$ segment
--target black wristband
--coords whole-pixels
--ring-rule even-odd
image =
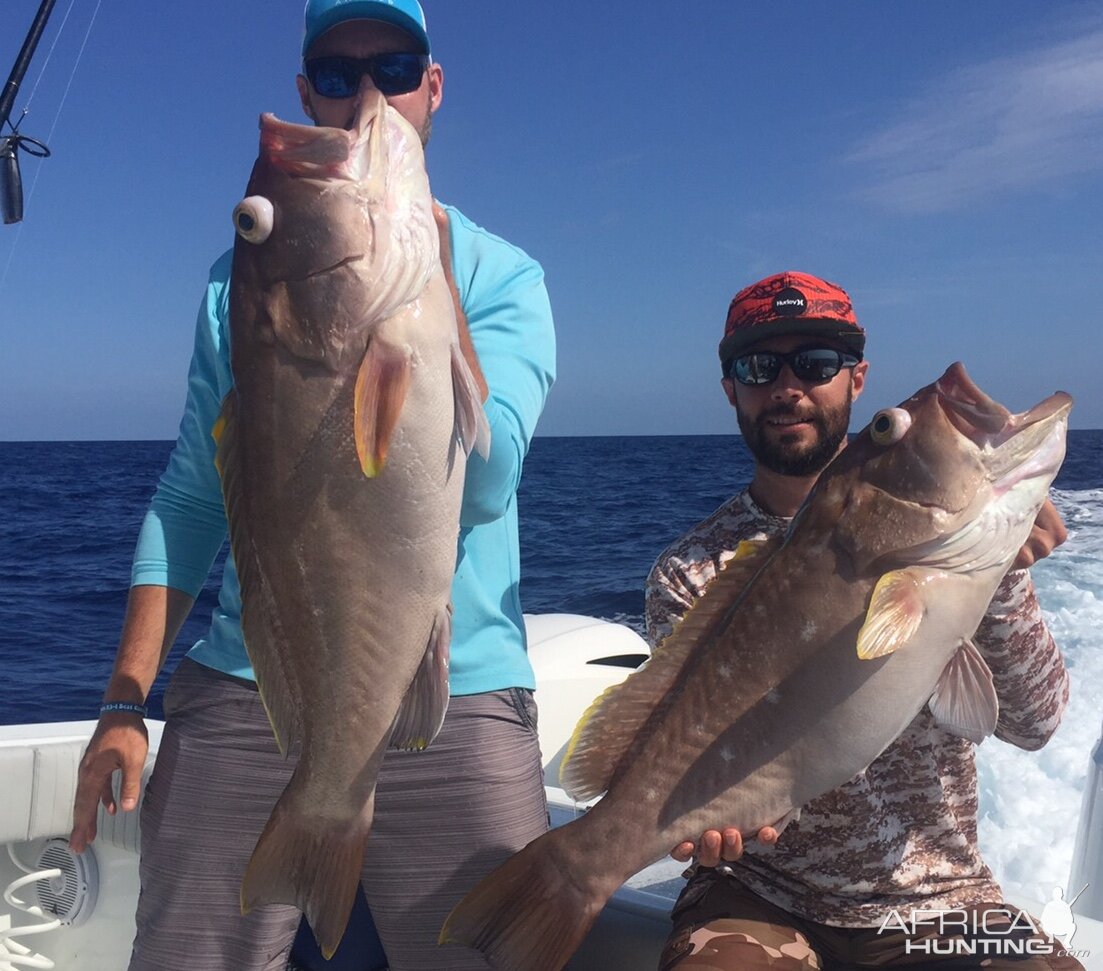
[[[147,707],[143,704],[128,702],[109,702],[101,705],[100,714],[119,712],[126,712],[139,714],[141,717],[145,718],[147,714]]]

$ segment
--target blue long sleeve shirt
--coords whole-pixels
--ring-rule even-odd
[[[475,225],[455,209],[448,206],[455,281],[490,395],[484,406],[491,431],[491,450],[485,461],[476,453],[469,457],[461,509],[458,557],[452,589],[454,611],[450,674],[452,695],[462,695],[513,687],[535,687],[528,661],[519,592],[520,572],[517,493],[524,458],[555,374],[555,343],[551,312],[541,267],[521,250]],[[232,250],[214,263],[198,317],[185,409],[175,446],[141,527],[132,572],[132,583],[169,586],[197,596],[228,533],[211,432],[232,383],[229,347],[229,284]],[[193,660],[231,675],[253,679],[240,628],[240,589],[232,558],[228,556],[210,629],[187,654]]]

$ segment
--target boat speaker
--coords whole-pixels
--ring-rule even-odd
[[[39,857],[37,866],[39,870],[61,870],[60,876],[38,881],[35,885],[39,905],[45,914],[57,918],[63,925],[78,926],[85,922],[91,915],[96,903],[99,882],[97,861],[91,847],[79,856],[70,849],[67,840],[59,837],[47,841]]]

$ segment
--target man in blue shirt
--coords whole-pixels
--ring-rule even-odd
[[[532,689],[520,603],[516,493],[525,454],[554,376],[554,333],[541,267],[520,250],[481,229],[452,207],[436,208],[444,268],[457,301],[461,347],[478,385],[491,431],[491,453],[468,459],[453,596],[454,611],[449,710],[441,733],[426,753],[388,752],[381,771],[362,881],[393,969],[486,968],[481,956],[461,948],[437,949],[437,933],[452,905],[487,872],[545,829],[546,819]],[[238,900],[241,878],[257,837],[293,768],[276,747],[241,639],[239,582],[229,559],[210,629],[181,663],[165,697],[166,729],[142,811],[142,889],[131,969],[282,969],[300,916],[293,907],[265,906],[241,917]],[[232,381],[228,349],[229,253],[214,264],[200,313],[180,435],[144,522],[136,551],[126,621],[99,725],[82,763],[71,842],[80,851],[95,837],[97,804],[116,812],[110,773],[122,769],[121,809],[136,808],[148,742],[142,716],[145,698],[226,537],[226,523],[211,431]],[[305,114],[319,125],[350,128],[360,98],[389,54],[430,54],[423,11],[415,0],[308,0],[303,53],[307,68],[296,80]],[[386,98],[426,140],[443,92],[443,70],[430,59],[412,88]],[[358,60],[329,62],[338,69],[320,77],[310,62],[319,57]]]

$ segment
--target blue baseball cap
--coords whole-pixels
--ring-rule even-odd
[[[410,34],[416,42],[417,53],[431,54],[424,12],[417,0],[307,0],[304,12],[305,30],[301,53],[304,58],[312,45],[322,34],[338,24],[352,19],[367,19],[383,21],[395,25]]]

